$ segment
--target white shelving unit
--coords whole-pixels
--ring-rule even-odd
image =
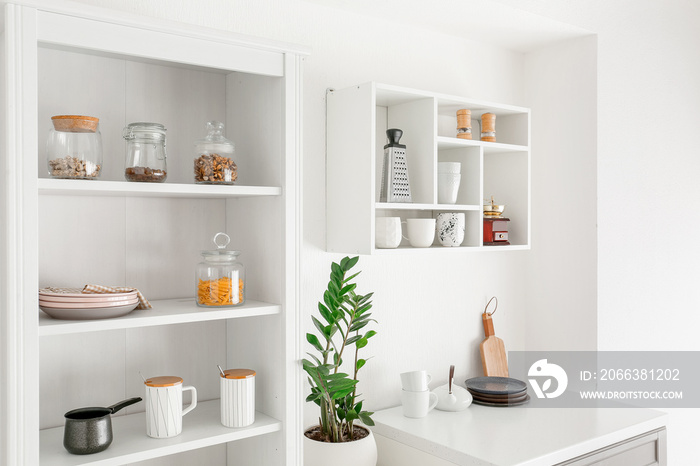
[[[302,380],[299,368],[298,264],[300,185],[301,64],[307,51],[300,47],[130,15],[79,4],[38,0],[0,1],[0,86],[3,112],[0,116],[1,203],[0,328],[0,413],[0,464],[34,465],[131,464],[170,455],[167,463],[301,465],[301,430]],[[198,389],[198,407],[183,419],[183,434],[168,440],[147,438],[142,402],[113,415],[114,441],[105,452],[84,456],[69,455],[62,446],[63,413],[82,406],[108,406],[122,399],[144,395],[142,376],[177,375]],[[100,117],[104,161],[100,180],[49,180],[44,148],[52,114],[82,114]],[[137,310],[121,318],[84,321],[53,320],[38,309],[37,289],[46,286],[81,286],[89,283],[138,287],[151,302],[154,309]],[[196,307],[194,271],[202,249],[213,249],[212,236],[221,230],[228,233],[246,268],[245,305],[222,310]],[[121,128],[134,121],[157,121],[167,128],[168,180],[162,184],[128,183],[123,178],[125,146]],[[224,121],[226,136],[235,142],[239,177],[235,186],[195,185],[193,177],[194,141],[203,137],[207,120]],[[256,422],[248,428],[228,429],[219,420],[219,377],[216,365],[256,369]]]
[[[371,82],[345,89],[330,91],[327,95],[328,124],[327,147],[327,251],[354,254],[423,254],[427,252],[492,251],[523,250],[530,248],[530,109],[474,100]],[[412,248],[405,239],[397,249],[375,249],[374,231],[375,219],[381,216],[396,216],[402,219],[436,217],[439,212],[464,212],[466,217],[465,240],[460,248],[444,248],[436,241],[430,249]],[[408,167],[413,203],[379,203],[385,133],[388,128],[399,128],[403,130],[402,144],[407,146]],[[483,246],[483,202],[492,196],[500,204],[506,204],[505,217],[509,218],[509,246]],[[457,203],[453,205],[439,204],[437,200],[437,162],[462,162],[462,177]],[[463,108],[472,110],[473,140],[456,138],[456,111]],[[479,141],[481,115],[487,112],[496,114],[497,143]]]

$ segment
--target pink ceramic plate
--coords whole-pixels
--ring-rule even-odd
[[[84,294],[80,297],[74,297],[62,295],[49,295],[39,294],[39,299],[44,301],[51,302],[74,303],[99,302],[122,301],[127,300],[131,300],[138,297],[135,292],[127,296],[123,296],[123,294]]]
[[[81,289],[75,288],[66,288],[66,292],[61,292],[51,291],[47,289],[39,289],[39,296],[70,297],[77,297],[79,298],[88,296],[89,297],[96,296],[125,297],[129,297],[136,294],[136,291],[127,292],[123,293],[81,293]]]
[[[40,306],[43,312],[56,319],[77,320],[89,320],[111,318],[120,317],[128,314],[134,310],[137,304],[130,304],[130,305],[101,308],[77,309],[60,309]]]
[[[95,302],[83,303],[66,303],[49,301],[39,300],[40,307],[45,307],[61,309],[86,309],[105,308],[123,306],[127,305],[138,304],[138,298],[133,299],[118,301]]]

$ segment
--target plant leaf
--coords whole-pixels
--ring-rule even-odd
[[[370,416],[375,413],[371,412],[365,412],[360,412],[358,415],[360,419],[365,425],[370,426],[374,426],[375,424],[373,420],[372,420]]]
[[[368,320],[361,320],[353,322],[348,330],[349,332],[353,332],[361,329],[371,322]]]
[[[349,345],[363,337],[360,335],[354,335],[352,336],[346,340],[346,345]]]
[[[359,259],[359,256],[357,256],[350,258],[348,257],[344,258],[341,262],[341,266],[346,272],[356,265]],[[344,260],[345,264],[343,266],[343,262]]]
[[[366,361],[365,359],[358,359],[356,365],[356,370],[358,370],[358,371],[365,365]]]
[[[360,274],[360,272],[357,272],[347,277],[343,280],[343,284],[348,282]]]
[[[340,290],[340,295],[344,295],[355,289],[357,285],[353,283],[345,286]]]
[[[317,365],[321,365],[322,364],[320,360],[314,355],[311,353],[307,353],[309,352],[305,353],[310,356],[310,357],[314,359],[314,360]]]
[[[318,351],[322,352],[325,350],[324,349],[320,343],[316,335],[309,333],[306,334],[307,341],[315,347]]]

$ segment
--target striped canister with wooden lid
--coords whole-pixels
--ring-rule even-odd
[[[231,369],[223,371],[220,377],[221,403],[221,422],[224,426],[237,428],[247,426],[254,423],[255,419],[255,378],[256,372],[249,369]]]

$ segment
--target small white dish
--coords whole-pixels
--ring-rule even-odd
[[[471,405],[473,398],[471,394],[464,388],[457,386],[453,383],[452,386],[452,393],[449,392],[448,384],[436,388],[432,391],[438,396],[438,402],[436,406],[436,409],[444,411],[463,411]]]

